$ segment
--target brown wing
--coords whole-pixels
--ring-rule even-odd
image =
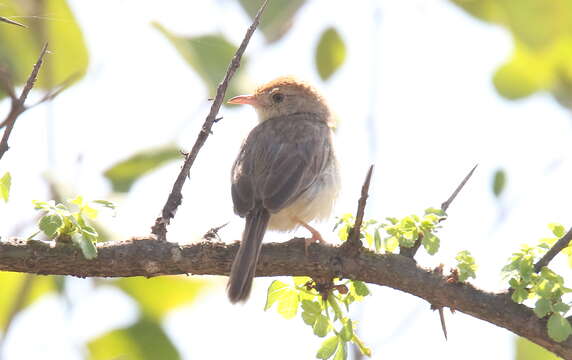
[[[232,169],[232,186],[231,190],[235,212],[243,217],[259,203],[273,214],[286,207],[299,197],[307,188],[311,186],[324,169],[331,155],[331,146],[329,138],[329,128],[325,122],[317,120],[316,115],[308,113],[289,115],[287,120],[279,117],[268,120],[255,127],[246,139]]]

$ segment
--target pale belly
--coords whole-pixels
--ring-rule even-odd
[[[269,230],[284,231],[291,231],[300,226],[296,219],[298,219],[306,223],[313,221],[322,221],[328,219],[331,214],[340,189],[340,179],[336,163],[329,172],[325,173],[295,201],[289,206],[271,215],[268,227]]]

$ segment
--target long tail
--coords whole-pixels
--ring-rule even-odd
[[[258,208],[247,215],[246,220],[245,229],[243,233],[241,244],[232,266],[229,281],[227,285],[227,291],[229,299],[232,303],[243,302],[247,300],[250,293],[263,238],[269,221],[270,215],[266,209],[262,208]]]

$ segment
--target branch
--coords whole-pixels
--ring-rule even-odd
[[[206,118],[202,128],[190,153],[185,155],[185,161],[181,170],[174,184],[166,202],[161,212],[161,216],[156,219],[155,223],[152,227],[152,234],[156,235],[159,240],[166,241],[167,226],[175,215],[176,211],[182,200],[182,188],[186,178],[190,176],[190,170],[198,153],[206,141],[211,131],[212,126],[217,120],[217,115],[222,103],[230,80],[240,65],[241,58],[249,42],[251,37],[259,24],[259,20],[267,5],[269,0],[265,0],[256,15],[251,26],[248,29],[242,42],[231,61],[222,82],[218,85],[216,95],[209,113]]]
[[[23,89],[19,98],[16,97],[13,88],[9,90],[12,86],[4,76],[2,78],[2,87],[5,88],[11,99],[11,108],[9,113],[6,118],[2,123],[2,124],[6,126],[0,144],[0,160],[8,149],[9,150],[8,140],[17,119],[26,109],[25,102],[29,93],[32,89],[36,80],[49,44],[45,43],[42,49],[38,59],[31,72]]]
[[[360,237],[360,231],[363,220],[369,189],[371,179],[374,166],[375,165],[371,165],[368,171],[363,186],[362,184],[361,196],[358,202],[358,206],[356,215],[356,219],[350,235],[344,246],[347,249],[353,249],[352,254],[359,250],[363,246]]]
[[[535,272],[540,272],[543,267],[548,265],[551,260],[566,247],[567,247],[572,239],[572,227],[563,237],[559,239],[541,259],[535,264],[534,269]]]
[[[269,243],[263,245],[257,268],[257,276],[309,276],[313,278],[331,277],[333,263],[342,277],[390,287],[420,297],[437,306],[448,307],[507,329],[540,345],[564,358],[572,359],[572,337],[561,344],[548,338],[546,320],[537,318],[531,309],[521,304],[514,303],[507,292],[499,293],[488,293],[469,284],[450,282],[440,273],[420,267],[411,259],[395,254],[376,254],[364,248],[354,257],[348,257],[342,248],[324,244],[313,244],[320,248],[311,259],[304,254],[304,239],[296,238],[284,243]],[[188,274],[205,275],[228,275],[234,257],[239,247],[238,241],[233,244],[205,241],[188,245],[157,241],[152,237],[98,244],[98,258],[87,261],[75,247],[62,245],[55,247],[45,242],[11,239],[0,243],[0,270],[40,274],[71,275],[81,277],[120,277]]]

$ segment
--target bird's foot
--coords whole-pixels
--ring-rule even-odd
[[[309,238],[305,238],[305,255],[309,257],[309,253],[308,249],[311,244],[316,243],[325,243],[325,242],[318,230],[317,230],[305,222],[297,218],[295,220],[303,227],[309,231],[310,231],[311,235],[313,235]]]

